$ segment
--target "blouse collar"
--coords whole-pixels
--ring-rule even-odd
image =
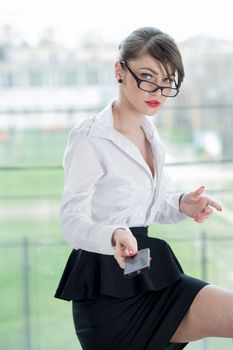
[[[152,177],[151,171],[139,151],[137,147],[125,136],[121,133],[114,129],[113,122],[113,117],[112,108],[114,101],[113,100],[100,112],[94,117],[94,121],[89,132],[89,136],[94,137],[107,139],[111,141],[119,147],[123,151],[140,164],[147,172],[151,178],[154,183],[156,179]],[[156,129],[152,122],[149,119],[149,117],[145,116],[142,123],[142,127],[149,142],[154,156],[154,163],[157,175],[159,175],[158,173],[162,167],[164,160],[164,152]]]

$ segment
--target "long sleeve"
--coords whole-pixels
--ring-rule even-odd
[[[109,225],[93,222],[92,217],[91,203],[93,194],[96,186],[98,182],[104,174],[104,168],[101,163],[96,145],[94,143],[95,139],[87,136],[85,131],[74,128],[70,132],[63,160],[64,176],[64,190],[61,203],[60,211],[60,215],[62,230],[65,240],[75,249],[81,249],[104,254],[113,255],[114,251],[111,241],[112,235],[114,230],[119,227],[124,227],[124,225]]]
[[[179,211],[179,199],[182,193],[183,192],[179,193],[171,194],[169,196],[167,193],[166,199],[162,200],[158,211],[155,216],[154,220],[162,224],[170,224],[179,222],[184,220],[188,218],[189,217],[185,214]]]

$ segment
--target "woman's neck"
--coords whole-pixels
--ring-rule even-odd
[[[114,104],[112,108],[113,116],[113,125],[116,130],[126,135],[136,135],[141,134],[142,130],[141,127],[144,117],[144,115],[140,114],[136,111],[132,109],[129,105],[125,104],[122,103],[121,100],[117,100]]]

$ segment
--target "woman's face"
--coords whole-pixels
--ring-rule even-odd
[[[163,86],[172,86],[175,78],[174,73],[169,67],[170,76],[168,76],[164,68],[160,62],[148,54],[145,54],[134,60],[127,61],[126,63],[128,67],[124,64],[116,66],[116,76],[122,78],[121,91],[122,95],[127,101],[133,109],[140,113],[148,115],[154,115],[159,109],[165,101],[167,97],[161,95],[161,90],[159,89],[154,92],[150,92],[144,91],[138,88],[137,83],[135,79],[132,74],[132,72],[139,78],[158,85]],[[140,87],[144,87],[141,84]],[[146,83],[142,83],[146,85]],[[152,88],[154,87],[152,84]]]

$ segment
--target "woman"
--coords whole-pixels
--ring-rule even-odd
[[[204,185],[190,193],[166,195],[163,172],[164,154],[156,129],[150,119],[168,98],[177,96],[184,76],[182,60],[176,45],[171,37],[155,28],[145,27],[132,32],[120,45],[120,57],[115,66],[115,75],[119,85],[119,95],[117,100],[110,102],[106,108],[93,118],[88,118],[80,125],[71,130],[64,158],[65,183],[61,209],[61,220],[64,236],[73,249],[54,297],[72,301],[74,324],[78,338],[84,350],[102,350],[183,349],[191,341],[209,336],[233,337],[233,293],[185,274],[169,245],[165,241],[148,236],[148,227],[155,221],[161,223],[175,223],[188,217],[192,218],[199,223],[212,214],[213,208],[221,212],[221,206],[204,195]],[[150,247],[152,268],[131,279],[125,278],[123,272],[126,257],[135,255],[139,249]]]

